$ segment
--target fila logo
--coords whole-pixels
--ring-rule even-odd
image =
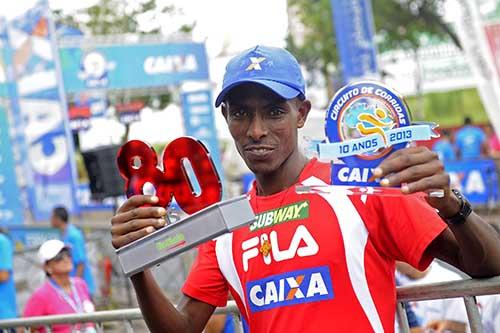
[[[245,71],[258,70],[262,70],[261,66],[260,64],[267,58],[263,57],[250,57],[251,64],[245,69]]]
[[[275,275],[259,280],[248,282],[246,287],[250,308],[253,312],[257,312],[287,305],[298,304],[333,299],[334,296],[329,269],[328,265],[314,268],[289,272],[283,274]]]
[[[319,246],[308,230],[304,225],[299,225],[296,230],[287,248],[280,248],[278,241],[278,232],[274,230],[270,232],[270,234],[265,233],[242,242],[242,248],[243,252],[242,257],[244,272],[248,271],[250,259],[257,257],[261,252],[265,265],[271,265],[272,261],[279,262],[292,259],[297,256],[304,257],[316,255],[319,251]],[[265,249],[270,246],[270,249]]]

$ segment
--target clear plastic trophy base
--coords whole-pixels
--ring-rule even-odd
[[[166,260],[198,246],[203,243],[255,221],[255,216],[246,196],[241,196],[236,198],[214,204],[177,222],[160,229],[145,237],[116,250],[119,261],[126,276],[130,276],[153,266],[158,265]]]

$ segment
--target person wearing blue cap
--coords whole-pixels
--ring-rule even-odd
[[[471,210],[470,205],[458,191],[449,189],[449,178],[436,154],[424,147],[413,147],[400,150],[387,157],[374,171],[383,186],[401,186],[401,195],[390,197],[369,196],[365,198],[336,193],[295,193],[296,185],[329,185],[330,164],[306,158],[298,147],[298,131],[305,123],[312,104],[307,100],[304,80],[298,62],[288,51],[280,48],[257,46],[240,53],[228,63],[221,91],[215,103],[221,110],[239,153],[256,178],[247,196],[257,217],[254,223],[199,246],[198,255],[182,290],[183,296],[176,308],[163,293],[148,270],[131,276],[142,313],[151,332],[201,332],[216,307],[225,306],[229,290],[252,333],[268,332],[393,332],[396,298],[394,278],[395,260],[402,260],[423,271],[436,256],[475,277],[500,275],[500,240],[483,220]],[[160,220],[167,214],[163,207],[154,207],[159,202],[157,196],[135,195],[126,200],[111,220],[112,245],[118,248],[147,235],[163,225]],[[441,188],[445,194],[442,198],[428,197],[425,193]]]

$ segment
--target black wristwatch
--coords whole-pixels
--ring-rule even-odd
[[[450,217],[447,218],[443,216],[438,212],[439,215],[443,220],[445,222],[449,225],[459,225],[465,222],[468,217],[472,212],[472,208],[470,204],[467,200],[459,191],[455,189],[451,189],[452,193],[459,199],[460,203],[460,208],[458,212],[454,215]]]

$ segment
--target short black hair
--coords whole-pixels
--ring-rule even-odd
[[[60,219],[64,222],[67,223],[68,221],[68,213],[67,209],[63,206],[58,206],[54,208],[53,209],[52,214]]]
[[[472,120],[471,117],[467,116],[464,118],[464,125],[468,125],[472,124]]]

